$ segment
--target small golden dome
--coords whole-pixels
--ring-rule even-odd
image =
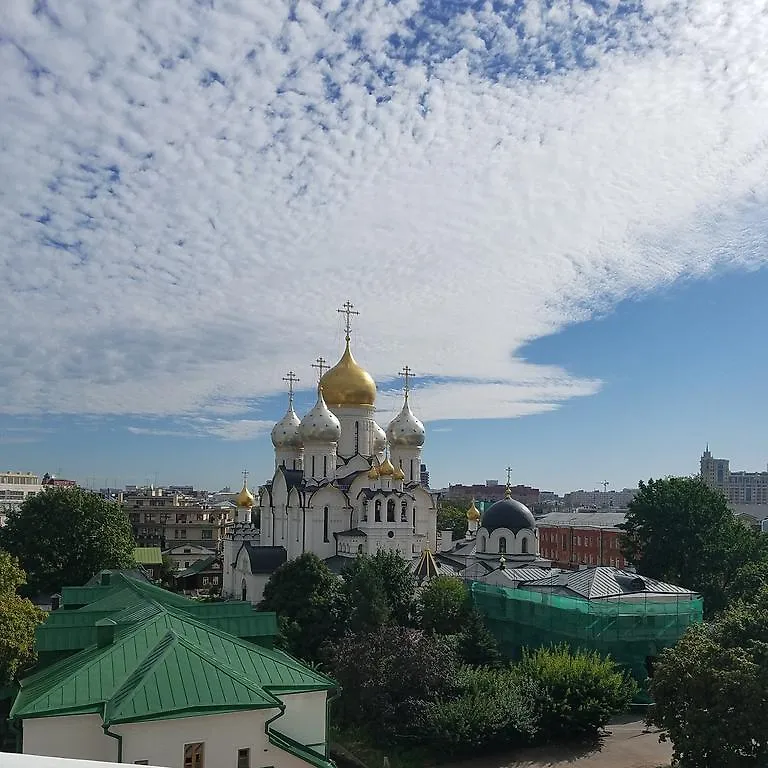
[[[476,508],[475,500],[473,499],[470,507],[466,514],[468,520],[473,521],[478,521],[481,519],[481,515],[480,511]]]
[[[379,472],[378,468],[374,465],[372,465],[368,473],[368,478],[372,480],[378,479],[379,477]]]
[[[347,340],[345,350],[339,362],[322,376],[320,383],[325,399],[329,406],[374,406],[376,397],[376,384],[368,372],[358,365],[351,353],[349,340]]]
[[[386,457],[384,462],[380,466],[378,470],[380,476],[391,476],[395,473],[395,469],[390,460],[389,457]]]
[[[235,496],[234,501],[239,508],[249,508],[253,507],[255,499],[245,484],[244,485],[240,492]]]
[[[398,467],[394,469],[393,478],[396,480],[404,480],[405,478],[405,474],[402,469],[403,468]]]

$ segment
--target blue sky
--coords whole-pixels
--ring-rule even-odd
[[[263,0],[112,0],[14,2],[0,20],[0,263],[0,467],[58,472],[84,481],[234,483],[245,466],[261,480],[271,464],[268,431],[285,406],[282,376],[291,368],[308,384],[317,355],[336,360],[343,336],[336,308],[349,298],[361,313],[352,331],[355,353],[380,383],[380,422],[385,423],[398,409],[396,373],[407,362],[417,373],[414,403],[429,430],[427,460],[436,484],[500,477],[511,462],[518,480],[554,490],[631,485],[641,476],[693,471],[705,441],[740,467],[757,469],[768,459],[758,437],[765,415],[757,387],[764,377],[757,335],[765,326],[768,213],[768,20],[758,0],[745,0],[733,14],[730,0],[643,1],[501,0]]]

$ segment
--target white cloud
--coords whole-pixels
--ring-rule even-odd
[[[235,438],[266,430],[264,419],[234,420],[258,398],[280,389],[282,373],[292,367],[310,382],[309,362],[339,353],[340,337],[335,308],[349,296],[362,312],[355,338],[356,357],[377,377],[387,379],[406,361],[422,375],[449,381],[420,389],[418,402],[425,419],[504,417],[549,410],[571,397],[595,393],[600,384],[514,358],[521,344],[607,309],[621,298],[725,265],[749,266],[764,262],[768,179],[768,20],[759,1],[696,0],[675,4],[647,2],[631,13],[596,11],[586,3],[526,1],[519,32],[503,3],[440,18],[416,0],[308,3],[224,1],[213,6],[179,0],[48,0],[48,13],[32,14],[30,2],[11,3],[0,40],[0,179],[0,275],[5,289],[0,331],[0,410],[10,413],[62,412],[179,415],[180,432],[205,413],[193,430]]]

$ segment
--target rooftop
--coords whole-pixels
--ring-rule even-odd
[[[538,519],[536,523],[538,527],[546,526],[565,527],[587,527],[616,529],[626,521],[626,514],[622,512],[551,512]]]

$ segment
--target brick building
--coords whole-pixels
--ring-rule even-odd
[[[623,569],[627,564],[621,552],[620,539],[622,532],[618,527],[626,519],[623,513],[607,512],[573,513],[555,512],[546,515],[537,521],[540,534],[540,548],[542,557],[551,560],[555,567],[576,569],[583,565],[600,566],[611,566]]]
[[[479,502],[496,502],[505,498],[506,486],[496,481],[486,481],[486,484],[461,485],[463,484],[450,485],[446,494],[446,498],[453,501],[463,501],[468,502],[473,499]],[[526,485],[510,485],[511,497],[530,508],[534,507],[540,503],[540,490]]]

